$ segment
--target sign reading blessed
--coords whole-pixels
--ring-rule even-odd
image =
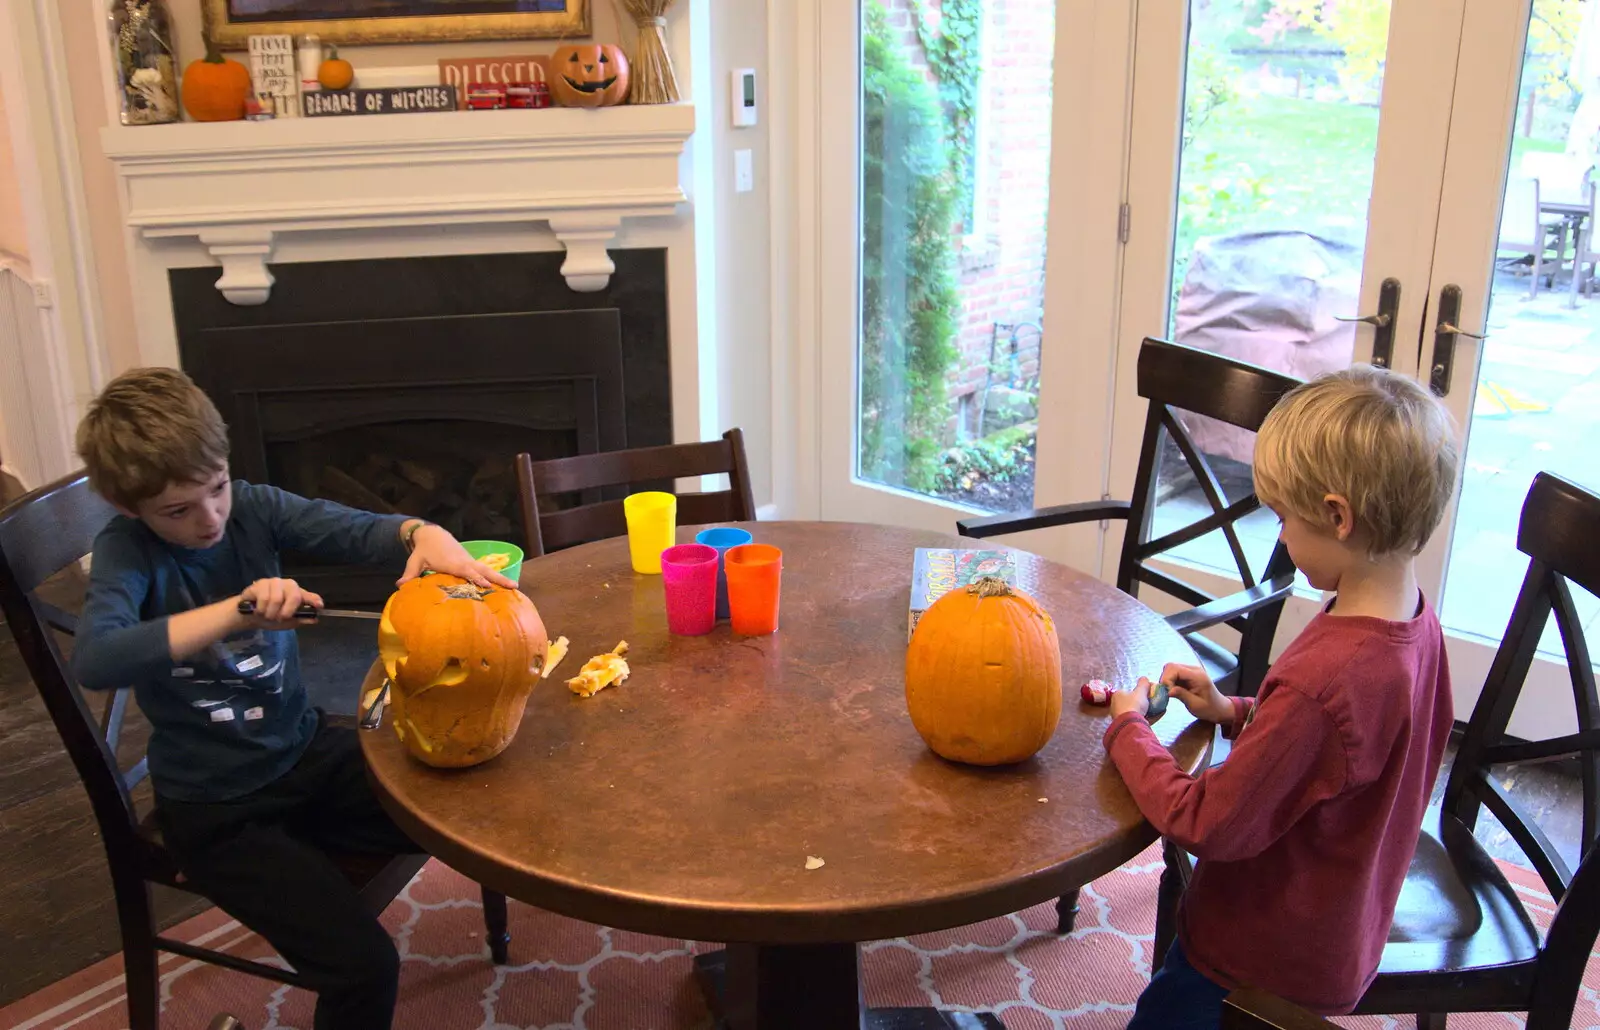
[[[302,95],[304,114],[308,117],[457,111],[457,90],[451,85],[312,91]]]

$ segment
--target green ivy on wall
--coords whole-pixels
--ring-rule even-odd
[[[970,212],[975,172],[976,123],[981,82],[981,38],[984,0],[943,0],[936,19],[928,8],[929,0],[909,0],[918,37],[939,84],[940,96],[949,125],[952,167],[964,201],[963,210]]]
[[[860,375],[859,472],[866,479],[925,491],[935,489],[940,463],[940,440],[950,411],[945,378],[958,356],[955,344],[960,306],[951,241],[958,201],[947,133],[938,97],[922,71],[912,66],[898,40],[891,39],[882,5],[874,0],[867,7],[863,47],[862,290]]]

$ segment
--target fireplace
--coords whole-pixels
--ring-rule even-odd
[[[216,269],[180,269],[170,273],[182,365],[214,400],[229,424],[235,475],[369,510],[421,516],[444,525],[463,539],[490,538],[521,542],[511,458],[523,450],[547,458],[671,442],[664,251],[617,251],[616,273],[606,291],[572,293],[559,274],[561,254],[415,258],[296,264],[275,267],[276,284],[268,303],[254,308],[231,305],[215,290]],[[372,604],[388,595],[394,578],[385,571],[324,564],[307,555],[285,554],[285,571],[335,604]],[[540,503],[560,508],[576,498],[548,498]]]

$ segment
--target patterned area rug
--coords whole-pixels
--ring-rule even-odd
[[[711,1022],[691,974],[692,955],[716,946],[607,929],[512,903],[512,965],[496,969],[486,957],[476,885],[435,861],[427,866],[384,915],[403,958],[398,1030],[510,1030],[514,1028],[560,1028],[564,1030],[709,1030]],[[874,1006],[928,1006],[997,1012],[1010,1030],[1112,1030],[1124,1027],[1148,977],[1160,852],[1154,850],[1083,890],[1077,932],[1064,939],[1053,934],[1054,907],[1047,905],[955,930],[865,945],[864,974],[867,999]],[[219,1012],[232,1012],[251,1030],[311,1027],[312,997],[304,992],[167,955],[163,965],[163,1028],[202,1028]],[[109,1030],[126,1027],[120,959],[112,957],[0,1011],[0,1026],[20,1030]],[[265,943],[214,909],[182,925],[173,935],[254,959],[272,956]],[[1600,1028],[1600,956],[1593,955],[1573,1027]],[[1554,913],[1550,899],[1531,872],[1508,867],[1508,872],[1542,925]],[[1523,1026],[1520,1016],[1498,1014],[1452,1016],[1451,1030],[1488,1030]],[[1375,1029],[1414,1026],[1412,1018],[1361,1017],[1338,1020],[1343,1026]]]

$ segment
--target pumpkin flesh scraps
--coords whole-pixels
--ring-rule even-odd
[[[569,650],[570,642],[565,636],[560,636],[548,645],[545,662],[541,674],[541,678],[548,678],[554,670],[566,656]]]
[[[612,651],[591,658],[580,670],[578,675],[566,681],[570,690],[581,697],[590,697],[609,686],[625,681],[631,673],[629,665],[623,657],[628,648],[626,641],[621,641]]]
[[[533,603],[519,591],[480,588],[451,576],[437,574],[410,581],[390,598],[379,624],[379,654],[393,686],[394,726],[413,755],[428,764],[443,767],[467,767],[492,758],[509,744],[521,721],[528,693],[538,680],[547,660],[549,639]]]

